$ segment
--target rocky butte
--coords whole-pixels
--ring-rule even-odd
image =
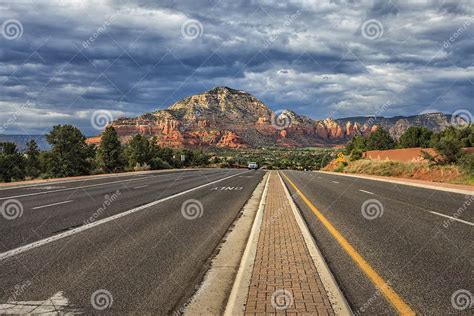
[[[397,138],[410,126],[425,126],[436,131],[442,130],[449,125],[450,116],[442,113],[432,113],[406,117],[383,118],[358,117],[337,119],[314,120],[291,111],[273,112],[263,103],[255,97],[247,92],[226,87],[217,87],[209,91],[188,97],[171,105],[168,109],[160,110],[133,118],[120,118],[110,124],[117,130],[120,140],[125,143],[136,134],[140,134],[150,137],[156,137],[159,146],[176,147],[215,147],[238,148],[272,146],[292,148],[297,147],[314,147],[338,145],[343,144],[356,134],[368,135],[380,126],[389,130],[392,135]],[[91,144],[100,142],[100,136],[88,139]]]

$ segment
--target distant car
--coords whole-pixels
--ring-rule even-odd
[[[251,170],[257,170],[258,168],[258,164],[255,162],[250,162],[248,165],[248,169]]]

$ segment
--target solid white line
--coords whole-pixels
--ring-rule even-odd
[[[65,201],[51,204],[47,205],[39,206],[31,208],[33,209],[33,210],[45,208],[58,205],[69,203],[74,201],[72,200],[67,200],[69,201]]]
[[[64,238],[95,227],[105,223],[113,221],[125,216],[132,214],[156,205],[161,203],[186,194],[216,183],[247,173],[247,172],[240,173],[217,180],[198,186],[164,198],[141,206],[124,212],[116,215],[105,218],[101,220],[78,227],[50,237],[45,239],[34,242],[2,253],[0,253],[0,261],[27,251],[50,243]]]
[[[139,186],[132,188],[134,189],[138,189],[142,188],[149,187],[149,185],[141,185],[143,186]]]
[[[433,211],[429,211],[430,213],[444,217],[449,218],[449,219],[457,221],[468,225],[474,226],[474,223],[473,223],[466,221],[453,217],[449,216],[439,213]]]
[[[369,194],[374,195],[374,193],[372,192],[360,189],[359,190],[359,191]]]
[[[122,183],[126,182],[137,181],[152,178],[159,177],[157,176],[151,176],[147,177],[143,177],[131,179],[116,181],[102,183],[89,185],[61,189],[48,191],[38,192],[13,196],[5,197],[0,198],[0,200],[5,200],[9,199],[16,198],[31,196],[46,194],[74,190],[93,187],[102,186],[118,183]],[[175,175],[173,174],[165,174],[161,176]]]
[[[331,182],[338,184],[340,182],[334,181],[332,180]]]

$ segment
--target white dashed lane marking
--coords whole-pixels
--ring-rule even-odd
[[[40,206],[34,207],[32,208],[33,210],[45,208],[59,205],[66,204],[74,201],[72,200],[67,200],[69,201],[65,201],[51,204]]]
[[[372,195],[374,195],[374,193],[372,192],[360,189],[358,190],[361,192],[362,192]]]
[[[134,189],[139,189],[144,188],[150,186],[148,185],[144,185],[140,186],[134,187]]]

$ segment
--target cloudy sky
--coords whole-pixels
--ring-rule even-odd
[[[0,4],[0,132],[7,134],[43,133],[57,123],[74,123],[90,136],[99,133],[92,127],[91,116],[95,111],[106,110],[116,116],[132,116],[167,107],[183,97],[224,85],[248,91],[258,97],[274,110],[288,108],[315,119],[375,114],[382,107],[384,116],[407,115],[436,111],[451,113],[460,109],[474,110],[474,2],[470,0],[241,0],[89,0],[2,0]]]

